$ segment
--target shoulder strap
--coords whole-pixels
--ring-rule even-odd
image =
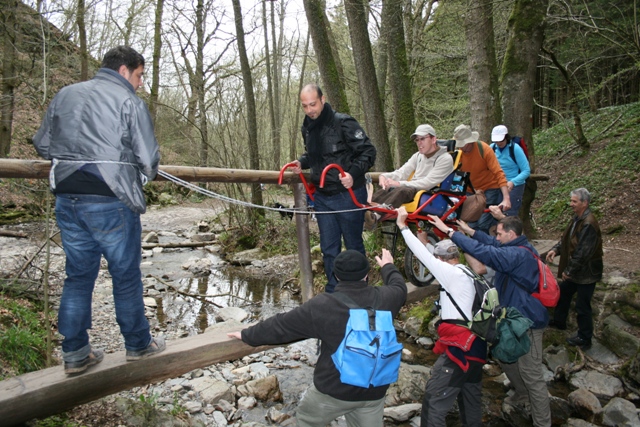
[[[457,303],[450,293],[443,287],[442,288],[442,289],[448,297],[454,306],[458,311],[465,321],[466,322],[468,323],[469,321],[468,317],[466,316]],[[460,269],[468,276],[473,279],[475,279],[472,274],[474,274],[468,271],[466,266],[462,265],[460,265]]]
[[[357,309],[364,308],[358,304],[349,296],[342,292],[335,292],[333,293],[327,294],[345,305],[351,309]],[[379,293],[374,288],[375,293],[375,297],[372,309],[377,310],[378,306],[378,301]]]
[[[509,142],[509,150],[510,156],[513,161],[516,165],[518,169],[518,173],[522,172],[521,171],[515,156],[515,144],[512,139],[512,141]]]
[[[484,151],[482,143],[479,141],[477,141],[478,149],[481,157],[483,158],[484,156]]]

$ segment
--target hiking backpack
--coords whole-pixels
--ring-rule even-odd
[[[398,343],[394,326],[392,312],[383,310],[376,310],[378,301],[378,292],[373,307],[361,308],[348,296],[340,292],[336,292],[328,294],[349,308],[349,318],[346,325],[344,337],[337,350],[331,357],[340,374],[340,379],[342,383],[365,388],[387,385],[397,381],[403,344]]]
[[[532,296],[540,301],[545,307],[552,308],[556,306],[560,297],[560,289],[555,276],[547,264],[544,263],[541,258],[528,248],[524,246],[518,246],[527,250],[536,258],[538,267],[539,275],[538,292],[531,293]],[[521,284],[516,281],[515,282],[518,286],[526,290]]]
[[[520,168],[517,162],[515,155],[515,150],[514,146],[519,145],[523,151],[528,162],[529,158],[528,148],[523,137],[517,136],[513,136],[510,141],[507,145],[509,149],[509,153],[511,158],[518,168],[520,173]],[[494,152],[498,149],[496,143],[493,143],[490,145]]]
[[[464,321],[452,322],[468,328],[476,335],[487,342],[490,345],[494,345],[498,340],[497,328],[498,324],[505,314],[505,308],[500,306],[497,289],[482,276],[469,269],[467,266],[461,265],[460,268],[467,276],[473,279],[475,291],[475,295],[472,307],[472,311],[473,317],[469,320],[449,292],[443,288],[444,291],[450,300],[462,316]]]

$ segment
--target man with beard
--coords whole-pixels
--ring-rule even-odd
[[[320,87],[315,84],[306,84],[300,92],[301,104],[306,116],[301,128],[306,151],[294,162],[293,173],[300,173],[302,169],[310,169],[310,180],[316,186],[315,201],[315,211],[320,234],[320,245],[323,256],[325,273],[327,278],[326,292],[332,293],[337,283],[332,270],[335,258],[342,250],[342,239],[347,250],[355,250],[365,255],[365,250],[362,237],[364,218],[364,210],[347,211],[356,209],[348,190],[352,189],[358,201],[364,205],[367,201],[365,173],[375,164],[376,150],[362,128],[356,120],[348,115],[337,112],[327,103]],[[346,173],[342,177],[336,168],[331,169],[326,175],[323,189],[319,187],[321,174],[326,166],[334,163],[340,165]]]

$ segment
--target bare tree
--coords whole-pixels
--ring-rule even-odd
[[[368,31],[366,13],[363,0],[345,0],[345,8],[348,21],[357,76],[360,95],[364,111],[367,133],[375,145],[377,152],[377,166],[380,170],[385,171],[394,169],[389,144],[384,113],[382,106]]]
[[[157,0],[156,5],[154,27],[154,47],[152,61],[152,81],[150,93],[149,109],[155,125],[157,115],[157,107],[159,91],[159,83],[160,63],[162,44],[162,20],[164,4],[164,0]]]
[[[323,88],[334,110],[349,114],[349,107],[343,82],[344,78],[338,66],[337,57],[337,53],[331,47],[331,38],[329,34],[329,29],[328,20],[325,13],[325,3],[321,0],[303,0],[309,28],[321,76],[323,81]]]
[[[12,129],[15,98],[15,90],[18,85],[16,61],[18,60],[16,49],[18,21],[17,16],[18,0],[3,0],[0,10],[0,27],[3,31],[2,44],[3,51],[2,60],[2,87],[0,103],[0,158],[4,158],[8,157],[11,147]]]
[[[78,30],[78,34],[81,62],[81,73],[80,78],[82,82],[88,80],[88,61],[89,55],[87,45],[87,36],[85,22],[85,12],[86,14],[85,0],[78,0],[77,4],[76,19]]]
[[[469,5],[465,14],[465,29],[471,114],[471,125],[473,129],[479,132],[482,140],[489,141],[490,134],[492,127],[501,122],[498,81],[493,24],[492,0],[469,0]]]
[[[262,0],[262,15],[264,31],[265,61],[266,69],[267,91],[267,101],[269,109],[270,129],[271,143],[273,147],[274,155],[274,167],[280,164],[280,150],[279,141],[277,137],[277,129],[276,114],[274,106],[274,92],[273,88],[274,72],[271,67],[271,60],[269,40],[269,27],[267,18],[266,1],[268,0]],[[273,6],[273,2],[271,2],[272,8]]]
[[[235,22],[237,43],[244,88],[247,116],[246,115],[250,158],[250,165],[251,169],[260,170],[260,162],[258,146],[258,139],[256,106],[253,85],[253,79],[250,64],[248,59],[244,36],[244,31],[241,8],[239,0],[232,0]],[[259,205],[263,205],[262,192],[259,182],[251,185],[252,191],[251,199],[253,204]],[[259,209],[258,213],[264,216],[264,211]],[[256,212],[254,209],[249,212]]]
[[[415,129],[415,115],[412,96],[411,81],[407,59],[407,54],[404,35],[402,0],[388,0],[383,3],[382,16],[382,30],[387,42],[389,71],[389,82],[393,100],[397,150],[398,156],[395,163],[397,167],[407,160],[415,151],[415,147],[410,138]]]

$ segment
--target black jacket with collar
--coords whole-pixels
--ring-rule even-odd
[[[375,400],[383,398],[389,386],[364,388],[341,383],[339,373],[331,357],[342,341],[349,316],[349,308],[324,292],[316,296],[300,306],[288,312],[278,314],[242,331],[242,341],[252,346],[284,344],[310,338],[321,339],[321,352],[314,371],[314,385],[320,392],[345,401],[356,401]],[[362,307],[372,306],[378,293],[378,309],[391,311],[394,318],[406,301],[407,288],[403,277],[393,264],[387,264],[381,270],[385,286],[377,287],[367,285],[365,281],[351,282],[340,281],[335,292],[343,292]]]
[[[560,257],[558,276],[561,277],[563,272],[567,274],[572,282],[580,284],[589,284],[594,283],[602,279],[603,267],[603,253],[601,233],[598,222],[588,207],[579,218],[573,217],[566,229],[561,241],[552,248]]]
[[[374,165],[376,158],[376,149],[358,122],[352,117],[346,114],[335,112],[328,103],[324,103],[323,113],[316,120],[312,120],[306,115],[301,129],[306,151],[299,159],[302,169],[310,169],[310,180],[322,194],[334,195],[347,190],[339,180],[339,173],[337,169],[332,169],[327,173],[323,189],[319,187],[322,172],[327,165],[334,163],[339,165],[353,177],[353,190],[365,185],[365,173]],[[315,146],[318,140],[321,146]],[[309,135],[314,131],[316,136]]]

